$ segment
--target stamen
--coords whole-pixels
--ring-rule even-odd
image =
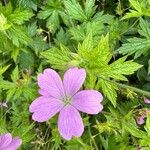
[[[72,101],[73,100],[69,97],[65,97],[64,100],[65,107],[67,105],[71,105]]]

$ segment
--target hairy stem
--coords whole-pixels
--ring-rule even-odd
[[[118,87],[126,89],[129,89],[136,92],[137,93],[138,93],[144,96],[150,97],[150,92],[144,90],[131,86],[125,84],[119,83],[115,81],[103,78],[101,79],[106,80],[109,82],[116,84]],[[101,78],[101,77],[100,76],[100,78]]]
[[[91,136],[91,141],[92,141],[95,148],[95,150],[99,150],[95,141],[93,137],[92,136],[91,130],[89,124],[88,126],[88,130],[90,138]]]
[[[131,90],[135,91],[135,92],[145,96],[150,97],[150,92],[145,91],[138,88],[127,85],[119,83],[116,82],[115,84],[122,88],[126,88],[125,89],[127,88]]]

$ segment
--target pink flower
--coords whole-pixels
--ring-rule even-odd
[[[150,100],[144,97],[144,101],[146,104],[150,104]]]
[[[144,114],[140,116],[137,120],[137,124],[141,125],[145,123],[145,120],[144,119],[146,118],[146,114]]]
[[[6,102],[0,102],[0,106],[5,107],[7,108],[8,106]]]
[[[9,133],[1,135],[0,136],[0,150],[17,150],[20,146],[22,144],[22,140],[18,138],[12,138],[12,135]]]
[[[64,139],[69,140],[74,136],[79,138],[82,134],[84,130],[84,126],[82,120],[82,119],[78,111],[84,112],[90,114],[97,114],[102,111],[103,107],[101,103],[103,98],[101,94],[98,91],[94,90],[86,90],[78,91],[82,85],[86,77],[86,73],[84,69],[72,68],[65,73],[63,81],[63,83],[59,75],[54,70],[50,69],[45,69],[43,74],[39,74],[38,77],[39,92],[42,96],[38,97],[30,106],[29,110],[33,113],[32,118],[34,120],[39,122],[43,122],[48,120],[59,112],[58,124],[58,128],[61,135]]]

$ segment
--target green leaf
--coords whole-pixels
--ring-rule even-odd
[[[27,32],[27,29],[23,27],[19,26],[13,26],[7,31],[8,35],[8,37],[11,41],[12,39],[13,44],[18,47],[19,47],[20,43],[21,44],[29,45],[28,44],[30,45],[31,44],[33,40],[32,39]]]
[[[5,80],[1,80],[0,78],[0,89],[1,89],[7,90],[12,88],[16,85],[13,83]]]
[[[0,75],[1,75],[11,66],[9,65],[6,66],[2,67],[4,66],[0,66]]]
[[[8,20],[13,23],[16,24],[22,25],[25,21],[28,21],[33,15],[33,13],[32,12],[28,10],[24,10],[16,9],[12,14],[11,13],[9,17],[8,15]]]
[[[37,11],[37,2],[39,1],[31,0],[15,0],[17,1],[13,1],[16,6],[20,8],[24,8],[28,9],[31,8],[36,11]]]
[[[127,122],[129,123],[125,122],[124,125],[125,130],[135,137],[142,139],[142,138],[146,138],[146,132],[143,131],[138,129],[138,128],[135,124],[131,123]]]
[[[87,20],[87,17],[84,12],[79,3],[75,0],[68,0],[64,1],[65,6],[68,13],[71,17],[71,18],[82,22]]]
[[[11,56],[13,59],[15,63],[19,54],[20,50],[19,48],[14,48],[16,49],[13,49],[11,53]]]
[[[116,77],[114,77],[116,80],[119,75],[119,78],[118,79],[123,80],[124,80],[124,76],[122,75],[128,75],[132,74],[140,68],[143,66],[138,64],[138,63],[131,61],[125,61],[126,59],[126,57],[123,57],[119,59],[109,65],[109,66],[111,69],[111,74],[116,75]]]
[[[93,75],[92,80],[94,77],[98,80],[97,89],[101,88],[103,92],[112,103],[115,107],[116,105],[116,99],[117,95],[116,90],[118,90],[118,87],[114,83],[107,81],[112,78],[119,80],[127,81],[127,79],[124,75],[131,75],[136,71],[142,66],[135,62],[129,61],[125,61],[127,57],[123,57],[114,62],[110,63],[110,61],[112,58],[113,54],[110,48],[109,40],[109,36],[108,33],[105,37],[103,36],[102,35],[101,39],[98,44],[94,42],[91,31],[81,44],[79,42],[77,53],[73,52],[70,51],[67,47],[63,46],[60,47],[60,49],[56,48],[52,48],[47,51],[41,53],[42,56],[47,59],[47,62],[51,64],[53,68],[61,70],[66,70],[68,67],[73,66],[78,66],[86,69],[88,73],[87,77],[91,78],[90,77],[90,73],[91,74]],[[88,87],[94,87],[93,83],[88,83]],[[90,78],[86,80],[90,81]]]
[[[17,63],[19,63],[19,66],[24,69],[32,69],[34,67],[35,63],[35,58],[33,53],[31,52],[33,51],[28,51],[30,50],[26,51],[22,51],[19,56],[17,60]]]
[[[69,20],[66,16],[64,10],[63,6],[63,2],[60,0],[50,0],[52,1],[48,1],[47,5],[43,7],[42,8],[41,12],[40,10],[37,16],[38,18],[42,19],[46,19],[46,25],[50,32],[55,33],[56,29],[58,29],[60,25],[60,18],[65,21],[63,22],[69,24],[68,21],[69,23],[68,19]],[[65,18],[62,17],[64,17],[65,15]]]
[[[53,31],[54,29],[54,31],[58,28],[60,24],[59,17],[59,13],[57,11],[53,11],[51,15],[47,20],[47,24],[46,24],[50,31]]]
[[[130,12],[125,14],[124,18],[123,16],[121,20],[127,19],[135,17],[140,17],[144,14],[142,14],[134,10],[130,10]]]
[[[150,74],[150,60],[149,58],[148,65],[148,74]]]
[[[68,67],[69,67],[68,64],[72,59],[70,58],[72,58],[71,53],[68,48],[62,45],[61,44],[60,49],[54,48],[52,48],[48,50],[41,53],[41,55],[42,57],[47,59],[47,63],[48,61],[52,66],[53,68],[63,70]]]
[[[11,24],[9,24],[6,17],[1,13],[0,16],[0,31],[4,31],[10,28],[11,26]]]
[[[81,46],[79,43],[78,47],[78,51],[79,55],[83,56],[85,52],[90,52],[93,48],[93,40],[92,35],[90,32],[87,37],[83,42]]]
[[[85,13],[87,17],[87,18],[91,18],[93,15],[95,11],[96,7],[97,6],[93,6],[95,5],[95,0],[86,0],[85,5]]]
[[[150,138],[150,114],[147,114],[146,124],[145,127],[144,127],[147,132],[147,133]]]
[[[40,11],[39,12],[37,16],[39,19],[45,19],[49,17],[52,13],[52,10],[51,9],[48,9]]]
[[[130,4],[135,10],[130,9],[129,11],[131,12],[125,14],[125,16],[121,19],[123,20],[124,19],[128,19],[134,17],[140,17],[144,15],[146,16],[150,16],[150,4],[147,3],[147,0],[140,1],[140,2],[137,0],[129,0]]]
[[[142,54],[146,55],[150,48],[150,39],[138,38],[135,37],[133,38],[128,39],[128,43],[123,44],[122,47],[120,47],[117,51],[122,54],[124,55],[129,54],[127,55],[131,55],[135,53],[134,59],[135,58],[140,57]]]
[[[19,70],[17,65],[16,67],[13,71],[11,75],[11,78],[14,83],[18,80],[19,80]]]
[[[105,62],[107,64],[110,60],[112,57],[112,51],[110,50],[109,43],[109,36],[108,33],[105,37],[103,36],[102,35],[101,39],[96,48],[99,52],[99,56],[101,56],[100,59],[100,61]]]
[[[100,78],[99,83],[105,96],[110,100],[114,107],[116,107],[116,102],[117,94],[116,90],[118,90],[117,86],[114,84],[102,79],[101,80]]]
[[[140,25],[141,29],[137,31],[139,32],[139,34],[147,38],[148,39],[150,39],[150,23],[148,21],[141,18],[140,19]]]
[[[129,0],[130,3],[132,7],[139,11],[140,12],[142,12],[141,7],[141,6],[138,0]]]

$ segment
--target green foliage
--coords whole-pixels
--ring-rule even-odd
[[[53,48],[47,51],[43,52],[42,51],[42,56],[48,60],[46,61],[51,64],[53,68],[58,69],[65,69],[65,67],[72,66],[79,66],[87,69],[89,73],[91,73],[98,78],[98,82],[97,87],[101,87],[103,92],[108,98],[112,103],[115,107],[116,105],[116,100],[117,94],[115,90],[118,90],[117,86],[107,81],[111,78],[118,80],[127,81],[127,78],[123,75],[128,75],[132,74],[142,66],[132,61],[125,61],[127,57],[123,57],[117,60],[110,64],[109,63],[113,55],[112,51],[110,50],[109,41],[109,37],[108,35],[104,37],[102,36],[100,41],[98,45],[94,46],[93,39],[91,34],[89,34],[87,38],[83,41],[83,43],[78,45],[78,48],[77,53],[70,52],[70,56],[69,54],[69,50],[65,47],[60,46],[60,51],[55,48]],[[57,55],[54,55],[54,51],[55,49],[61,53],[57,53]]]
[[[140,29],[138,31],[141,36],[141,37],[136,38],[138,37],[136,37],[128,39],[127,38],[128,42],[128,43],[123,44],[122,47],[121,47],[118,49],[119,53],[124,54],[126,54],[130,55],[135,54],[134,58],[140,57],[142,55],[147,55],[150,48],[150,26],[148,21],[144,21],[141,17],[140,19]]]
[[[74,150],[78,149],[83,150],[133,150],[137,149],[150,150],[150,117],[149,113],[150,105],[144,103],[144,98],[150,98],[150,30],[150,0],[119,0],[117,1],[107,0],[46,0],[42,1],[38,0],[9,0],[0,2],[0,127],[0,134],[10,132],[14,136],[19,136],[23,141],[20,149],[23,150]],[[86,79],[82,89],[95,89],[102,93],[103,97],[103,111],[96,115],[86,115],[81,113],[82,118],[85,126],[83,135],[79,138],[75,137],[69,141],[64,140],[60,135],[58,129],[58,115],[43,123],[34,122],[29,111],[29,104],[38,97],[37,75],[46,68],[52,68],[63,76],[64,72],[71,67],[77,67],[86,69]],[[142,115],[145,115],[144,125],[139,125],[137,121]],[[5,105],[6,101],[7,107]]]
[[[121,19],[127,19],[135,17],[140,17],[144,15],[145,16],[150,16],[150,2],[146,0],[129,0],[131,7],[135,8],[133,9],[128,10],[131,12],[126,13],[124,17]]]
[[[38,18],[42,19],[46,19],[47,20],[46,25],[53,34],[56,30],[56,29],[60,27],[60,16],[61,18],[64,22],[68,22],[68,18],[66,16],[65,12],[63,10],[63,4],[61,0],[49,0],[47,4],[45,5],[47,6],[42,7],[42,9],[38,14]]]
[[[86,2],[84,4],[84,10],[81,6],[76,0],[70,0],[72,1],[66,0],[65,3],[64,3],[68,13],[72,19],[82,22],[89,20],[93,15],[95,11],[96,7],[95,5],[94,7],[95,0],[86,0]]]
[[[22,74],[22,78],[20,78],[18,67],[16,67],[13,71],[11,75],[11,78],[12,82],[5,80],[1,79],[0,85],[0,89],[5,90],[7,90],[7,95],[6,99],[7,101],[11,100],[15,99],[13,100],[17,99],[23,95],[26,99],[27,100],[33,99],[35,96],[34,94],[36,89],[35,89],[33,84],[31,84],[31,78],[29,72],[23,73]]]

